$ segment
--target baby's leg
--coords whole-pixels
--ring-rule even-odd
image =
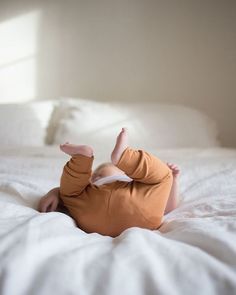
[[[148,227],[153,229],[157,228],[161,225],[164,212],[170,194],[172,183],[172,173],[168,166],[156,157],[142,150],[134,150],[128,147],[127,140],[127,131],[123,128],[122,131],[119,135],[114,149],[111,156],[112,161],[117,167],[125,172],[128,176],[134,180],[127,186],[132,202],[135,202],[140,211],[152,226]]]
[[[178,184],[180,172],[179,168],[175,165],[173,164],[167,163],[168,167],[172,170],[173,180],[173,181],[170,193],[165,210],[165,213],[163,214],[166,214],[170,212],[175,209],[178,205],[179,203],[178,188]]]
[[[66,197],[76,197],[81,194],[81,193],[90,183],[91,174],[92,170],[93,156],[93,151],[91,147],[83,145],[74,145],[67,143],[59,147],[64,152],[72,156],[70,160],[65,164],[61,178],[60,189],[60,196],[64,202]]]
[[[172,180],[172,175],[171,171],[166,164],[156,157],[142,150],[134,150],[128,147],[128,136],[126,128],[122,128],[122,130],[118,136],[116,144],[111,156],[112,163],[122,170],[130,177],[136,181],[147,184],[156,184],[161,182],[165,178],[171,178]]]
[[[111,159],[113,164],[116,165],[121,157],[121,156],[124,151],[128,146],[128,137],[127,130],[126,128],[122,128],[122,130],[119,134],[116,141],[116,144],[113,151],[111,155]]]

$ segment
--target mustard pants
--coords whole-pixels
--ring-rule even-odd
[[[169,196],[172,184],[172,173],[166,164],[156,157],[142,150],[134,150],[128,147],[123,153],[117,165],[117,167],[125,172],[134,181],[128,182],[117,181],[99,186],[96,186],[90,183],[90,179],[92,172],[93,157],[89,157],[81,155],[74,155],[64,167],[61,178],[60,189],[60,197],[79,228],[88,233],[94,232],[114,237],[119,235],[124,230],[131,227],[138,227],[150,229],[157,229],[161,225],[164,212]]]

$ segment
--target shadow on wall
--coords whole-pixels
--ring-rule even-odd
[[[0,23],[0,38],[1,42],[0,51],[0,103],[6,103],[28,101],[36,98],[37,80],[37,66],[38,44],[38,34],[41,15],[40,10],[36,10],[23,14]]]

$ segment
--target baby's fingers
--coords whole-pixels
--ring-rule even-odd
[[[49,208],[51,204],[50,200],[46,199],[44,199],[40,202],[39,211],[43,213],[48,212]]]
[[[42,198],[39,202],[38,206],[38,210],[39,212],[43,212],[44,208],[44,205],[45,199]]]
[[[50,210],[48,211],[52,212],[56,210],[58,206],[59,200],[56,198],[55,198],[52,203],[51,206]]]
[[[167,162],[166,165],[170,168],[172,168],[173,164]]]
[[[47,212],[47,208],[48,206],[45,202],[44,200],[42,203],[41,201],[41,204],[39,206],[39,212],[43,213]]]
[[[170,163],[166,163],[168,167],[172,170],[173,170],[177,168],[178,168],[177,165]]]
[[[177,175],[180,174],[180,170],[178,169],[173,169],[172,171],[173,175]]]

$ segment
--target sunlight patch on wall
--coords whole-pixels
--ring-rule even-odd
[[[37,41],[40,17],[40,11],[34,11],[0,23],[0,103],[22,102],[32,100],[36,97],[36,71],[37,45]]]

